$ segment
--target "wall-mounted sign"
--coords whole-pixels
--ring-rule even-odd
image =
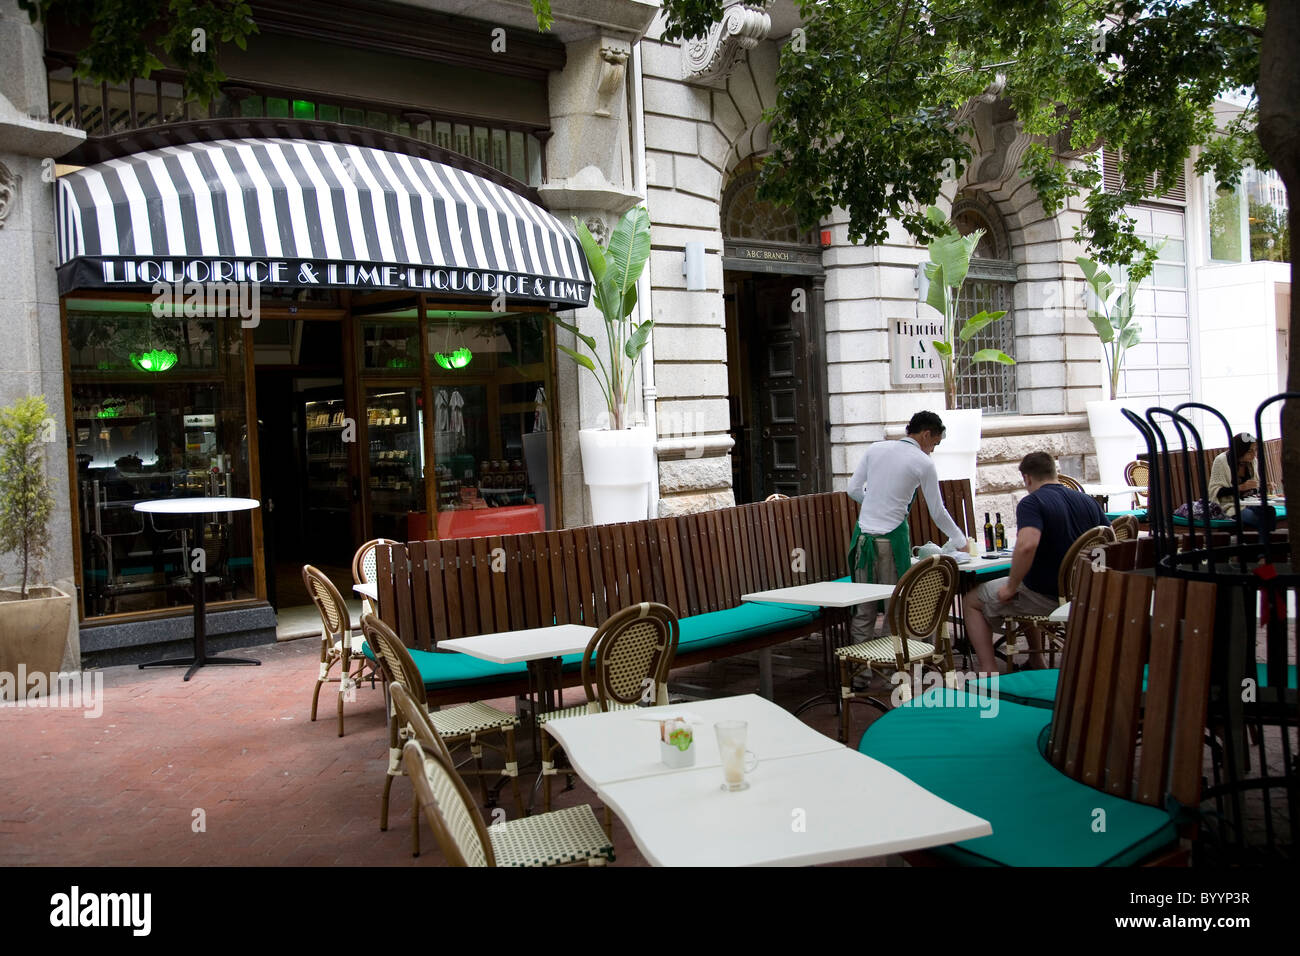
[[[183,416],[183,422],[185,427],[214,427],[216,423],[216,416],[213,414],[190,414]]]
[[[891,384],[896,385],[918,385],[943,384],[942,369],[940,357],[932,343],[943,335],[942,320],[911,317],[893,318],[888,321],[891,368]]]

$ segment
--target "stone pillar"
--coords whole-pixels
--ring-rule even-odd
[[[0,0],[0,343],[0,406],[30,395],[44,394],[53,421],[55,440],[47,447],[46,464],[55,503],[50,529],[50,551],[44,565],[42,583],[50,583],[69,594],[76,595],[68,465],[70,437],[67,433],[60,309],[55,270],[54,160],[84,140],[85,133],[49,122],[43,37],[13,0]],[[63,666],[67,669],[81,666],[76,616],[70,625]],[[0,580],[13,584],[14,555],[0,555]]]
[[[576,217],[603,244],[620,216],[643,199],[633,188],[627,102],[626,72],[631,47],[628,39],[598,33],[566,44],[566,68],[551,75],[549,88],[552,134],[546,144],[548,180],[538,189],[544,205],[568,226]],[[569,527],[591,523],[590,501],[583,481],[578,429],[601,426],[607,413],[604,397],[594,376],[561,353],[556,356],[558,402],[560,473],[563,505],[562,526]],[[602,315],[591,305],[561,314],[561,318],[597,339],[597,350],[605,354],[606,331]],[[557,328],[557,341],[586,355],[572,332]],[[637,419],[639,386],[632,390],[632,419]]]

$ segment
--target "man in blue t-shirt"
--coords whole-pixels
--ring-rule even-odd
[[[1059,606],[1058,581],[1059,568],[1069,548],[1080,535],[1093,527],[1110,524],[1100,506],[1089,496],[1059,484],[1054,458],[1044,452],[1033,452],[1023,458],[1019,468],[1029,494],[1019,502],[1016,513],[1017,533],[1009,576],[987,582],[965,596],[963,603],[967,633],[977,654],[981,671],[994,674],[999,670],[993,650],[992,629],[1001,629],[1004,617],[1023,615],[1048,615]],[[1028,630],[1030,647],[1029,668],[1043,668],[1041,636],[1035,627]]]

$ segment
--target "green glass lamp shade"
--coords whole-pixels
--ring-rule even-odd
[[[472,351],[466,347],[460,347],[448,355],[440,352],[434,355],[436,362],[443,368],[447,370],[460,369],[465,367],[472,361]]]
[[[131,363],[137,370],[155,373],[163,372],[173,367],[177,361],[177,355],[173,351],[162,349],[153,349],[147,352],[130,354],[129,359]]]

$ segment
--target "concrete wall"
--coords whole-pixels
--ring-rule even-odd
[[[51,184],[43,178],[43,169],[53,169],[47,161],[69,150],[84,137],[44,121],[48,114],[42,38],[13,0],[0,0],[0,344],[0,407],[32,394],[44,394],[54,424],[52,441],[46,448],[46,467],[55,501],[49,532],[50,550],[39,579],[75,596],[72,525],[70,511],[59,298],[55,278],[54,208]],[[69,630],[63,666],[78,667],[79,652],[75,614]],[[17,585],[15,555],[0,555],[0,584]]]

